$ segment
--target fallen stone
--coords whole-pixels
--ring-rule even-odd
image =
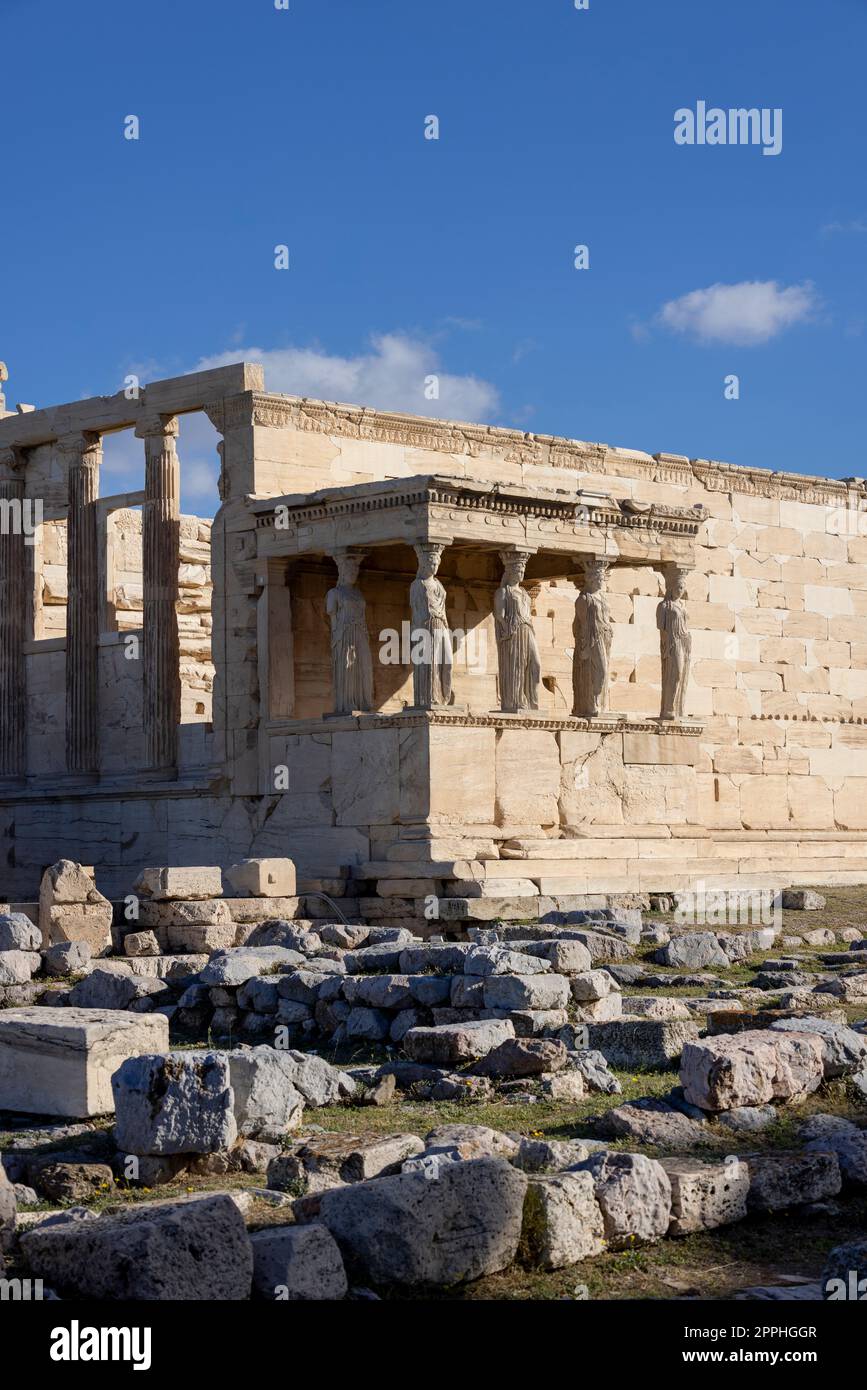
[[[20,913],[0,914],[0,953],[9,952],[38,952],[42,945],[42,937],[40,929],[26,916]]]
[[[626,1070],[670,1069],[672,1064],[678,1061],[686,1045],[698,1038],[699,1028],[696,1022],[643,1020],[592,1022],[587,1025],[589,1047],[601,1052],[611,1066]]]
[[[111,1076],[129,1057],[168,1047],[168,1021],[161,1015],[140,1015],[102,1010],[36,1007],[0,1011],[0,1110],[81,1118],[112,1113],[114,1109]]]
[[[61,978],[84,972],[92,959],[91,949],[85,941],[59,942],[45,949],[42,957],[45,971],[49,975]]]
[[[279,1140],[287,1131],[298,1127],[302,1121],[304,1109],[304,1097],[294,1083],[299,1068],[293,1057],[287,1052],[265,1046],[234,1050],[228,1054],[229,1081],[233,1094],[234,1115],[238,1134],[243,1137]]]
[[[511,950],[504,944],[474,946],[463,958],[463,968],[466,975],[487,977],[497,975],[532,975],[550,972],[551,966],[547,960],[531,955]]]
[[[494,1078],[532,1076],[561,1070],[568,1062],[567,1050],[562,1042],[546,1039],[517,1038],[508,1039],[495,1048],[473,1066],[473,1071],[478,1075]]]
[[[857,1185],[867,1185],[867,1132],[841,1117],[828,1115],[818,1115],[809,1118],[801,1127],[799,1133],[801,1138],[807,1141],[805,1146],[808,1152],[826,1152],[830,1150],[836,1154],[843,1179]]]
[[[525,1195],[521,1241],[518,1258],[526,1267],[547,1270],[562,1269],[601,1252],[605,1245],[603,1217],[595,1195],[593,1178],[589,1172],[578,1171],[531,1177]]]
[[[435,1182],[420,1173],[408,1173],[333,1190],[294,1204],[299,1222],[319,1221],[331,1230],[345,1257],[358,1263],[373,1284],[450,1286],[498,1272],[513,1262],[519,1245],[527,1178],[502,1159],[484,1159],[443,1165]]]
[[[679,1020],[688,1019],[693,1016],[685,1000],[654,996],[641,996],[633,995],[625,998],[623,1002],[624,1012],[630,1017],[639,1017],[658,1020]]]
[[[858,1033],[848,1026],[818,1017],[799,1017],[795,1019],[778,1019],[770,1024],[771,1031],[816,1033],[822,1040],[824,1073],[827,1078],[839,1077],[858,1070],[867,1058],[867,1036]]]
[[[41,965],[41,957],[38,952],[10,949],[0,953],[0,986],[11,986],[29,983],[34,974],[38,971]]]
[[[114,1191],[114,1174],[107,1164],[88,1163],[54,1162],[45,1164],[38,1170],[38,1186],[43,1196],[50,1201],[86,1202],[98,1196],[104,1196]]]
[[[141,896],[158,901],[173,899],[199,899],[220,898],[222,891],[222,876],[220,868],[215,866],[199,866],[190,868],[176,867],[148,867],[143,870],[133,890]]]
[[[716,936],[711,933],[687,933],[672,938],[668,944],[658,949],[653,956],[653,960],[658,964],[694,970],[700,970],[710,967],[727,967],[730,963],[728,956],[719,944]]]
[[[701,1124],[661,1101],[653,1098],[645,1098],[611,1109],[598,1118],[595,1124],[596,1132],[607,1138],[629,1138],[645,1144],[672,1148],[687,1147],[707,1141],[707,1136]]]
[[[841,1172],[836,1154],[832,1152],[799,1152],[775,1151],[746,1156],[750,1177],[748,1204],[750,1210],[765,1211],[776,1211],[838,1195],[842,1185]]]
[[[484,984],[484,1000],[486,1009],[521,1010],[544,1010],[566,1008],[570,998],[570,980],[566,977],[554,974],[517,976],[513,975],[497,975],[486,977]]]
[[[604,1055],[599,1051],[580,1048],[569,1052],[569,1065],[579,1071],[588,1089],[604,1094],[620,1094],[622,1090],[621,1084],[612,1072]]]
[[[512,1159],[515,1166],[529,1174],[536,1174],[560,1171],[571,1168],[585,1160],[590,1155],[586,1146],[581,1140],[568,1140],[564,1141],[522,1138],[519,1143],[517,1152]]]
[[[51,1226],[45,1223],[20,1236],[20,1249],[31,1274],[65,1297],[108,1300],[237,1301],[250,1297],[254,1258],[244,1219],[232,1198],[222,1193],[177,1202],[152,1203],[91,1221],[66,1221]]]
[[[130,1058],[118,1070],[112,1079],[116,1114],[116,1139],[119,1150],[127,1153],[161,1155],[207,1153],[230,1149],[238,1135],[228,1058],[223,1053],[169,1052],[163,1055],[149,1055]]]
[[[737,1133],[751,1133],[760,1132],[776,1122],[778,1116],[776,1108],[772,1105],[761,1105],[753,1107],[737,1107],[719,1113],[716,1118],[725,1127]]]
[[[595,1195],[602,1212],[607,1243],[614,1249],[628,1247],[635,1241],[653,1242],[665,1235],[670,1224],[672,1203],[671,1186],[667,1173],[660,1163],[641,1154],[604,1152],[592,1155],[580,1165],[580,1170],[589,1172],[593,1178]]]
[[[685,1235],[701,1230],[713,1229],[742,1220],[747,1216],[747,1200],[750,1184],[748,1165],[736,1158],[721,1164],[712,1164],[685,1157],[660,1159],[671,1184],[672,1201],[670,1235]]]
[[[403,1042],[408,1058],[413,1061],[445,1066],[474,1061],[485,1056],[496,1047],[515,1036],[513,1025],[506,1019],[459,1023],[412,1029],[405,1035]]]
[[[447,1124],[433,1129],[425,1137],[425,1153],[449,1153],[461,1161],[469,1161],[480,1158],[499,1157],[511,1159],[518,1155],[520,1143],[510,1136],[486,1126],[465,1124]]]
[[[684,1046],[679,1077],[687,1100],[705,1110],[722,1111],[745,1105],[760,1105],[773,1101],[801,1097],[817,1089],[824,1076],[822,1041],[816,1033],[777,1033],[759,1030],[689,1042]]]
[[[295,969],[305,965],[307,959],[300,953],[281,946],[262,946],[237,948],[214,954],[199,975],[200,982],[212,986],[240,986],[253,977],[281,970]]]
[[[325,1227],[317,1224],[303,1226],[284,1225],[255,1231],[250,1237],[253,1251],[253,1289],[263,1298],[274,1300],[339,1300],[347,1294],[348,1284],[342,1257],[336,1241]]]
[[[252,858],[241,861],[226,871],[226,878],[238,896],[268,897],[267,898],[296,896],[296,871],[294,862],[287,858]]]
[[[781,904],[784,910],[805,910],[809,911],[825,909],[826,901],[821,894],[813,890],[788,888],[782,891]]]

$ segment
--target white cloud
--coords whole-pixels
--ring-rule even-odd
[[[374,407],[382,409],[486,423],[494,418],[499,408],[499,395],[493,384],[471,375],[456,375],[441,371],[439,354],[428,342],[407,334],[391,333],[371,337],[370,350],[351,357],[332,355],[319,348],[273,348],[243,347],[201,359],[193,370],[204,370],[244,360],[264,365],[267,390]],[[438,376],[438,399],[428,399],[425,394],[426,378]]]
[[[658,321],[672,330],[688,334],[705,343],[714,342],[748,346],[766,342],[793,325],[809,319],[819,304],[811,281],[782,288],[776,281],[745,281],[729,285],[717,283],[705,289],[699,289],[666,303],[658,314]]]

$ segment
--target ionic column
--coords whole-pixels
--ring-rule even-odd
[[[92,776],[98,773],[99,685],[98,673],[99,597],[96,501],[98,493],[102,447],[99,435],[91,431],[63,437],[56,446],[69,456],[67,476],[68,482],[67,562],[68,580],[66,655],[66,762],[69,773],[80,776]]]
[[[20,779],[26,772],[26,677],[23,647],[26,623],[26,563],[25,538],[22,513],[25,485],[22,453],[14,449],[0,450],[0,779]]]
[[[145,500],[143,507],[143,716],[148,766],[169,773],[177,767],[181,704],[180,657],[177,612],[180,533],[179,464],[175,441],[178,434],[178,420],[172,416],[145,417],[136,427],[136,435],[145,441]]]
[[[583,718],[595,718],[606,712],[609,706],[610,658],[613,632],[606,590],[606,580],[610,562],[603,557],[590,556],[586,563],[582,589],[577,598],[575,608],[573,672],[573,715]]]

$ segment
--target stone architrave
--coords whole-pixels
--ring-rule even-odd
[[[504,550],[499,553],[504,569],[503,580],[494,597],[494,607],[498,656],[500,707],[503,712],[512,713],[538,709],[538,694],[541,675],[541,663],[531,616],[531,596],[522,584],[528,559],[528,553],[515,550]]]
[[[446,591],[437,574],[444,546],[436,543],[418,543],[414,547],[418,560],[418,571],[410,589],[412,628],[413,704],[416,708],[430,709],[450,705],[452,692],[453,649],[446,613]]]
[[[98,646],[100,602],[98,571],[98,545],[96,507],[102,449],[100,436],[92,431],[63,437],[56,446],[70,456],[68,471],[68,584],[66,662],[66,759],[68,772],[77,776],[92,777],[98,772],[99,688]]]
[[[177,611],[180,553],[180,486],[177,450],[178,421],[172,416],[145,417],[136,427],[136,435],[145,441],[145,496],[142,527],[143,584],[143,717],[148,765],[153,769],[171,771],[177,764],[181,701],[179,633]]]
[[[366,603],[357,583],[362,556],[358,552],[349,549],[336,552],[334,558],[338,572],[338,583],[326,594],[326,609],[331,625],[331,649],[335,714],[350,714],[356,711],[370,711],[373,705],[373,673],[369,636],[366,623]]]
[[[0,450],[0,567],[0,780],[22,778],[26,768],[26,678],[24,653],[26,602],[26,555],[22,511],[25,489],[22,451],[12,448]]]
[[[605,587],[609,561],[595,557],[587,563],[583,588],[576,601],[575,610],[575,639],[573,663],[573,712],[577,717],[591,718],[602,714],[608,709],[609,695],[610,653],[613,637],[613,629]]]
[[[666,593],[657,610],[657,625],[660,635],[661,675],[662,694],[661,701],[661,720],[681,719],[685,716],[686,693],[689,679],[692,646],[685,604],[687,571],[677,566],[667,566],[665,572]]]

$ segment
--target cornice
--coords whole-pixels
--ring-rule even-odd
[[[533,465],[622,478],[639,477],[651,482],[689,487],[698,482],[711,492],[730,492],[817,504],[840,503],[851,497],[867,501],[867,485],[861,480],[847,482],[791,472],[778,472],[663,453],[650,455],[567,438],[377,410],[372,408],[252,391],[224,399],[220,427],[224,430],[245,425],[284,428],[399,445],[468,458],[484,455],[512,464]]]

